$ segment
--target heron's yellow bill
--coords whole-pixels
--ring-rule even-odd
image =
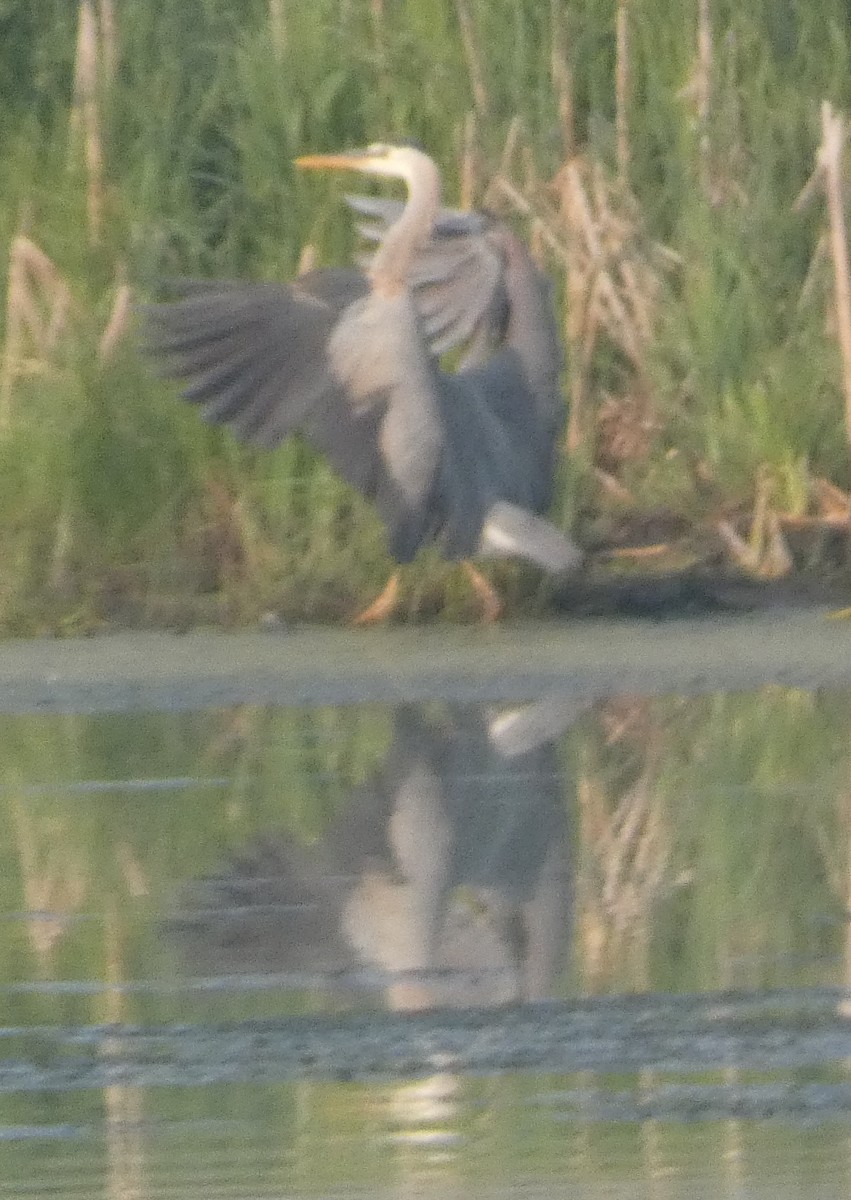
[[[295,166],[301,169],[309,170],[318,169],[360,169],[364,164],[365,152],[352,151],[352,152],[317,154],[302,156],[295,159]]]

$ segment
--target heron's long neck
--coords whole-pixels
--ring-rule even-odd
[[[386,294],[397,294],[406,287],[414,259],[430,236],[440,203],[440,175],[435,165],[424,154],[417,165],[417,171],[407,176],[408,200],[399,219],[390,227],[373,259],[370,274],[375,289]]]

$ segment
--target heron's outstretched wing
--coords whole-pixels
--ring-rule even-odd
[[[507,314],[507,300],[503,279],[504,265],[499,248],[487,236],[493,222],[481,213],[441,209],[435,221],[430,239],[416,257],[408,280],[432,350],[438,355],[458,346],[468,346],[468,361],[482,358],[502,336]],[[347,205],[362,218],[358,224],[359,233],[369,242],[380,242],[387,230],[399,217],[404,207],[402,203],[385,199],[352,195],[346,197]]]
[[[334,400],[337,387],[324,350],[340,311],[364,292],[358,273],[341,273],[324,296],[304,287],[265,283],[182,281],[168,285],[175,302],[144,306],[144,350],[161,361],[163,374],[184,381],[183,397],[199,405],[208,420],[228,425],[241,440],[264,447],[274,446]]]
[[[388,528],[391,551],[405,562],[435,530],[430,502],[444,438],[436,394],[441,382],[408,294],[386,297],[371,293],[359,272],[333,269],[311,272],[291,285],[191,281],[172,285],[179,298],[172,302],[145,306],[143,348],[162,363],[162,374],[182,381],[184,398],[198,405],[208,420],[229,426],[238,438],[255,445],[271,448],[296,431],[327,456],[343,477],[374,501]]]

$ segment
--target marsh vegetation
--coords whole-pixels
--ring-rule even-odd
[[[150,296],[170,274],[284,280],[309,261],[338,262],[355,249],[338,182],[298,178],[291,161],[299,153],[415,135],[443,166],[450,202],[493,207],[517,224],[556,283],[568,354],[564,385],[569,414],[555,519],[610,563],[630,563],[636,546],[668,563],[707,562],[769,577],[800,571],[841,572],[848,567],[851,344],[840,155],[851,73],[851,18],[844,0],[782,0],[769,4],[504,0],[314,0],[185,0],[50,2],[14,8],[0,19],[0,246],[7,269],[0,366],[0,630],[19,633],[88,630],[107,623],[249,622],[268,609],[321,620],[347,616],[381,588],[390,566],[375,515],[306,447],[293,441],[271,455],[254,455],[199,421],[139,360],[133,340],[132,298]],[[409,579],[407,613],[466,616],[471,600],[457,572],[426,554]],[[495,573],[516,608],[539,605],[538,578],[510,566]]]

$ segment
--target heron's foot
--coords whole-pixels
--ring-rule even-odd
[[[399,600],[399,572],[394,572],[383,590],[378,597],[363,610],[353,618],[352,625],[359,626],[373,624],[388,620],[396,610]]]
[[[503,601],[498,591],[474,565],[470,560],[464,560],[462,564],[481,606],[483,623],[495,623],[501,616],[503,612]]]

